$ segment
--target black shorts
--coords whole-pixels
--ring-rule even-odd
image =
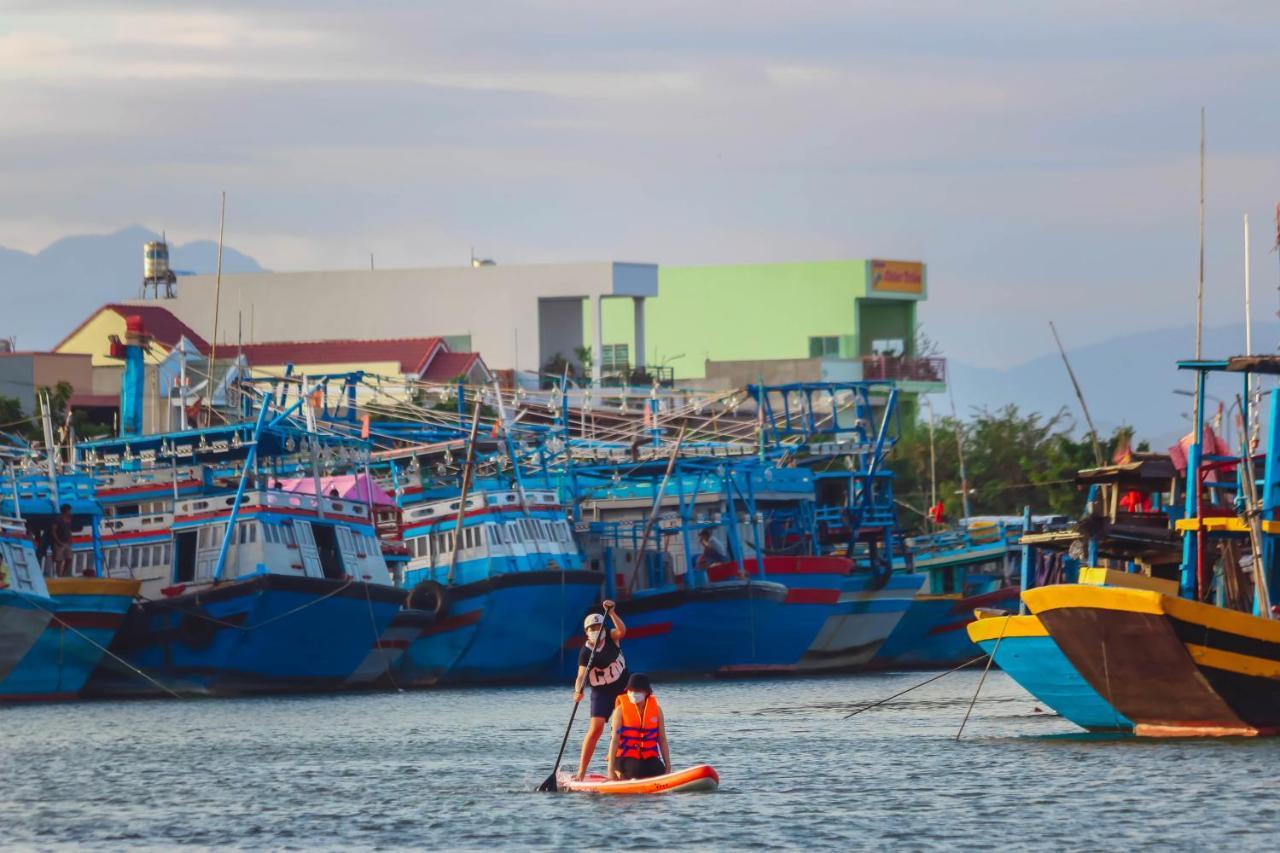
[[[612,684],[592,687],[590,701],[591,717],[601,717],[607,720],[612,716],[618,696],[625,692],[627,679],[621,676],[617,681]]]
[[[665,774],[667,770],[661,758],[656,757],[644,759],[625,757],[620,759],[617,768],[624,779],[644,779]]]

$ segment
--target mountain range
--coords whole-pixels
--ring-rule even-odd
[[[136,224],[110,234],[63,237],[36,254],[0,247],[0,289],[7,307],[0,315],[0,338],[16,337],[18,349],[46,349],[53,346],[102,304],[138,296],[141,281],[143,244],[161,238],[160,234]],[[170,265],[177,275],[214,273],[217,262],[217,245],[215,241],[203,240],[170,246]],[[261,271],[262,267],[252,258],[224,245],[222,268],[227,273]]]
[[[1177,370],[1175,362],[1195,356],[1195,327],[1187,326],[1143,331],[1068,350],[1068,356],[1097,430],[1105,437],[1122,424],[1134,426],[1139,440],[1147,440],[1154,450],[1164,450],[1191,429],[1193,373]],[[1068,373],[1056,348],[1046,354],[1007,368],[981,368],[953,362],[948,365],[949,381],[959,415],[966,416],[982,408],[993,410],[1012,403],[1022,411],[1052,414],[1066,407],[1080,434],[1086,425]],[[1206,358],[1220,358],[1244,353],[1244,323],[1204,328],[1201,350]],[[1254,352],[1275,352],[1280,339],[1280,324],[1273,315],[1253,322]],[[1208,393],[1229,407],[1241,389],[1240,380],[1218,375],[1209,380]],[[938,414],[949,412],[949,402],[937,396],[932,402]],[[1056,346],[1046,325],[1046,347]],[[1216,407],[1218,401],[1210,398],[1209,406]]]
[[[136,224],[108,235],[66,236],[35,254],[0,247],[0,290],[6,305],[0,316],[0,337],[16,336],[20,349],[46,349],[56,344],[101,304],[137,296],[141,278],[143,244],[161,235]],[[1174,362],[1194,354],[1194,330],[1190,326],[1143,331],[1067,350],[1098,430],[1105,435],[1124,423],[1135,427],[1139,439],[1147,439],[1155,449],[1164,449],[1190,428],[1190,398],[1177,392],[1192,389],[1191,375],[1177,372]],[[1046,327],[1045,354],[1006,368],[982,368],[951,360],[948,365],[949,381],[958,413],[964,418],[983,408],[994,410],[1013,403],[1022,411],[1052,414],[1066,407],[1079,433],[1084,423],[1066,371]],[[213,273],[216,266],[217,245],[214,241],[200,240],[170,247],[172,269],[180,274]],[[1208,356],[1227,356],[1243,352],[1243,323],[1204,329],[1203,352]],[[1254,337],[1258,351],[1273,351],[1280,340],[1280,325],[1272,315],[1255,322]],[[262,271],[255,258],[224,246],[223,271],[230,273]],[[1222,379],[1209,390],[1229,404],[1239,389],[1236,383]],[[931,399],[938,415],[949,413],[950,403],[944,395]]]

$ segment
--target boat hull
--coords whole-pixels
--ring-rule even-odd
[[[130,666],[125,668],[107,659],[86,685],[86,694],[98,696],[149,695],[171,691],[183,695],[223,695],[336,689],[363,663],[402,604],[404,592],[392,587],[345,580],[260,574],[164,599],[134,604],[110,649]]]
[[[665,677],[684,677],[769,671],[793,668],[809,641],[796,638],[793,627],[781,618],[788,589],[782,585],[764,581],[732,579],[691,588],[678,587],[640,593],[618,603],[618,611],[628,628],[622,646],[629,670]]]
[[[964,597],[958,595],[920,595],[915,598],[897,626],[871,661],[873,668],[943,668],[956,666],[981,654],[981,650],[971,641],[965,629],[975,619],[974,609],[985,608],[1013,611],[1018,609],[1018,587],[1010,586],[979,595]]]
[[[8,677],[19,665],[39,640],[50,622],[55,605],[52,599],[23,594],[11,589],[0,588],[0,691]]]
[[[584,570],[546,570],[513,572],[495,575],[483,581],[451,588],[449,616],[474,620],[474,636],[444,677],[447,682],[481,683],[503,681],[537,681],[543,679],[548,669],[562,653],[564,636],[578,625],[591,604],[599,598],[602,581],[600,573]]]
[[[346,680],[346,685],[357,689],[378,684],[395,685],[394,673],[400,661],[414,640],[424,631],[435,625],[435,618],[433,613],[412,609],[404,609],[397,612],[359,666]]]
[[[848,575],[841,587],[837,612],[829,616],[816,637],[800,661],[799,671],[810,673],[859,670],[866,668],[906,614],[925,579],[922,575],[895,572],[882,582],[866,572]]]
[[[1280,622],[1146,590],[1072,584],[1043,587],[1025,592],[1024,599],[1074,667],[1105,698],[1134,725],[1134,733],[1145,736],[1270,735],[1280,732]]]
[[[140,586],[140,581],[101,578],[59,578],[46,580],[55,614],[29,652],[0,684],[0,702],[72,700],[78,697],[89,677],[98,666],[124,619]]]
[[[980,618],[967,627],[969,638],[988,654],[994,656],[994,662],[1031,695],[1064,718],[1090,732],[1131,731],[1134,725],[1108,703],[1072,665],[1037,617],[1032,615]]]

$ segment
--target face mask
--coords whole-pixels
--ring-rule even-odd
[[[594,643],[600,638],[600,630],[598,629],[590,629],[585,632],[589,643]]]
[[[642,691],[628,691],[629,698],[633,704],[639,705],[643,704],[647,697],[647,693]]]

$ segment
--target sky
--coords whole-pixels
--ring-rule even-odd
[[[929,266],[929,298],[920,319],[948,356],[979,367],[1018,363],[1052,350],[1051,318],[1070,347],[1192,320],[1197,279],[1199,115],[1208,110],[1206,323],[1236,322],[1241,314],[1243,214],[1253,223],[1253,278],[1260,312],[1278,309],[1274,211],[1280,196],[1280,57],[1275,0],[1108,2],[667,2],[329,2],[325,0],[131,3],[0,0],[0,245],[32,252],[69,233],[104,233],[138,222],[182,241],[217,237],[219,192],[227,191],[226,241],[275,270],[360,268],[374,255],[378,267],[466,264],[471,250],[504,263],[616,259],[678,265],[880,257],[924,260]]]

